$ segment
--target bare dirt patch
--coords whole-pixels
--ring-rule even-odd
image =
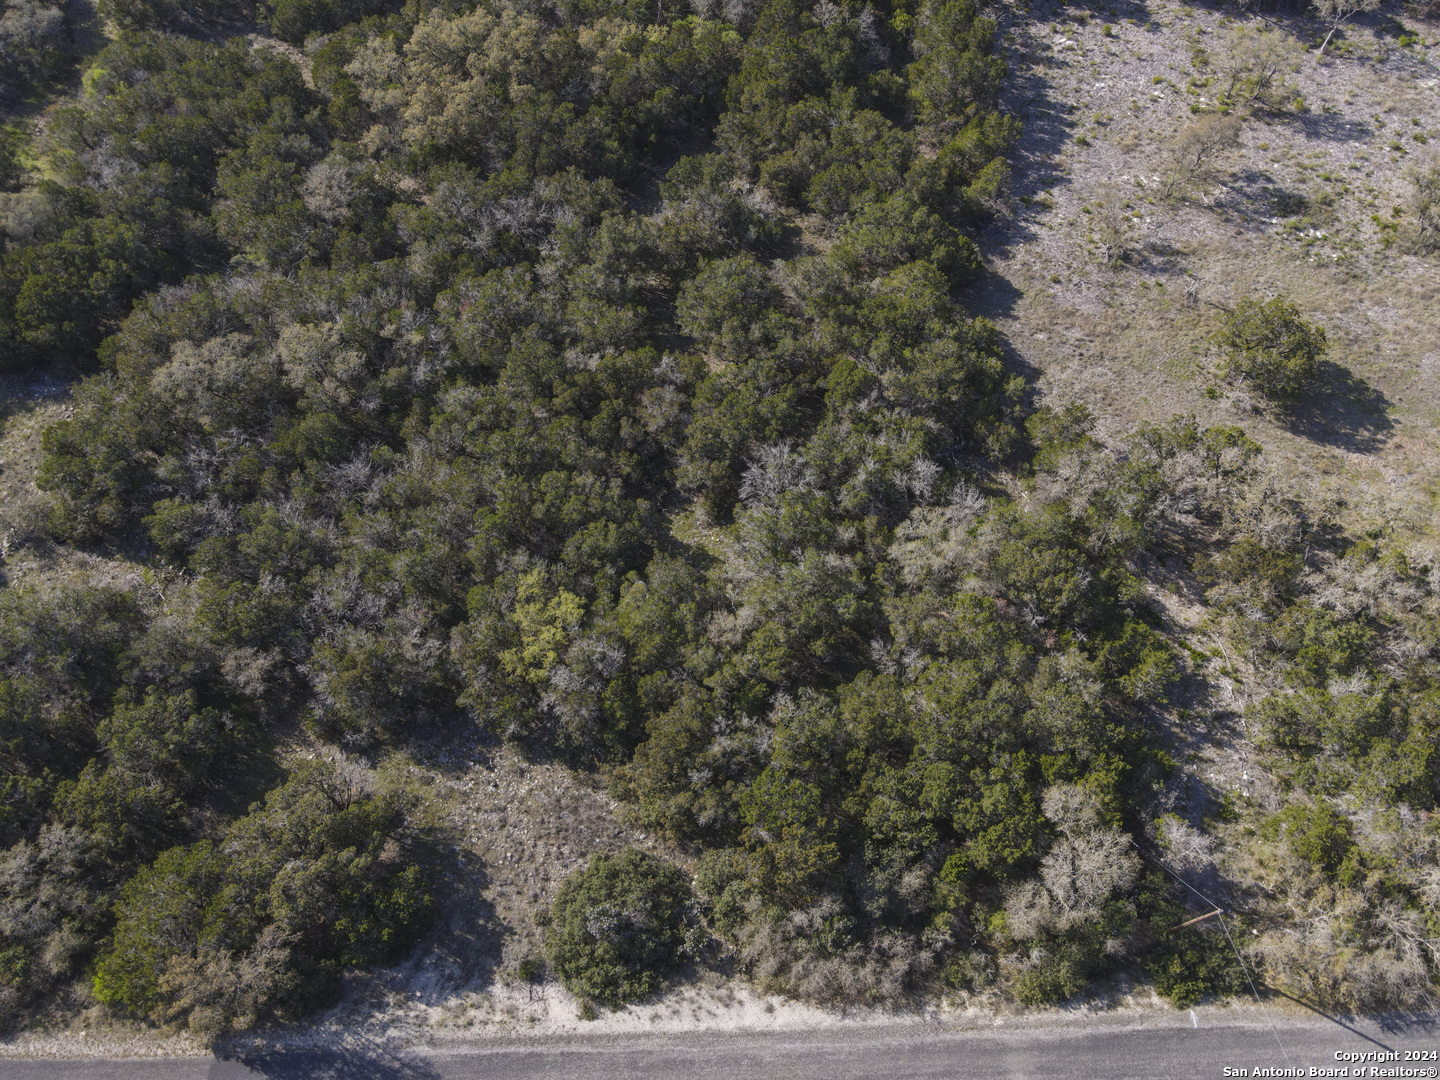
[[[1203,423],[1240,423],[1301,483],[1344,500],[1350,525],[1397,524],[1419,533],[1434,529],[1436,509],[1429,467],[1437,451],[1440,278],[1434,264],[1403,253],[1393,238],[1403,231],[1409,169],[1440,135],[1440,47],[1397,47],[1382,29],[1400,19],[1427,40],[1440,41],[1440,28],[1420,25],[1390,4],[1372,26],[1350,28],[1339,59],[1305,54],[1289,77],[1306,104],[1303,112],[1252,116],[1215,181],[1170,201],[1162,181],[1169,144],[1197,111],[1214,107],[1213,63],[1232,28],[1275,25],[1260,16],[1235,19],[1217,9],[1159,4],[1117,6],[1098,15],[1057,5],[1036,8],[1007,27],[1015,70],[1010,106],[1027,120],[1017,156],[1016,212],[986,237],[992,275],[971,302],[1005,331],[1016,364],[1036,376],[1042,396],[1087,402],[1100,419],[1100,436],[1114,439],[1141,422],[1194,413]],[[1208,341],[1222,311],[1243,297],[1285,294],[1328,331],[1331,361],[1309,402],[1281,414],[1218,377]],[[1305,40],[1315,26],[1298,18],[1279,29]]]

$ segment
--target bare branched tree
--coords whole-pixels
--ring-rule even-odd
[[[1106,182],[1098,188],[1094,217],[1096,233],[1096,238],[1103,247],[1103,259],[1107,264],[1116,265],[1126,260],[1129,254],[1128,242],[1133,220],[1123,195],[1113,182]]]
[[[807,489],[814,484],[814,475],[802,455],[792,447],[788,440],[757,450],[742,479],[740,490],[741,498],[748,504],[775,500],[788,491]]]
[[[1319,50],[1319,55],[1323,57],[1332,38],[1342,25],[1358,14],[1373,12],[1381,6],[1379,0],[1315,0],[1315,9],[1320,18],[1328,23],[1330,28]]]
[[[1182,131],[1173,145],[1169,164],[1166,171],[1165,197],[1169,198],[1190,185],[1204,180],[1212,175],[1217,161],[1227,151],[1238,145],[1242,121],[1236,116],[1210,115],[1202,118]]]
[[[1220,101],[1233,107],[1283,109],[1291,105],[1297,96],[1295,88],[1286,82],[1286,74],[1298,69],[1303,50],[1295,40],[1278,30],[1258,30],[1240,26],[1230,33],[1218,70],[1225,88],[1218,96]]]

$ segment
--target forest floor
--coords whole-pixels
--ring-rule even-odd
[[[1173,203],[1162,197],[1159,179],[1167,146],[1208,92],[1196,47],[1215,53],[1230,26],[1275,24],[1258,16],[1237,19],[1218,8],[1122,2],[1093,10],[1049,4],[1001,10],[1013,70],[1008,106],[1026,122],[1017,151],[1013,210],[981,238],[989,274],[967,300],[1001,328],[1013,364],[1030,378],[1039,398],[1090,404],[1102,439],[1115,442],[1139,424],[1192,413],[1204,424],[1242,424],[1297,490],[1327,501],[1353,530],[1388,528],[1424,547],[1440,535],[1436,461],[1440,459],[1440,274],[1385,242],[1405,215],[1407,167],[1440,145],[1440,24],[1420,25],[1391,1],[1368,24],[1347,28],[1325,60],[1309,52],[1291,77],[1307,107],[1303,112],[1252,119],[1215,183]],[[716,973],[595,1021],[580,1021],[574,1000],[554,983],[520,974],[541,957],[535,918],[565,874],[593,854],[635,843],[686,860],[628,824],[600,782],[478,742],[410,750],[400,770],[454,844],[453,861],[440,888],[437,927],[404,963],[350,979],[341,1004],[284,1038],[336,1039],[337,1033],[528,1034],[824,1026],[841,1016],[767,996]],[[1283,293],[1325,328],[1332,344],[1321,392],[1300,411],[1281,415],[1218,377],[1208,343],[1223,310],[1241,298]],[[1193,679],[1194,701],[1165,719],[1191,780],[1207,791],[1266,797],[1242,731],[1215,721],[1244,690],[1243,675],[1218,659]],[[2,533],[33,499],[41,429],[65,413],[66,386],[13,380],[0,386],[0,519]],[[97,1011],[81,1011],[56,1028],[0,1040],[0,1055],[104,1052],[103,1046],[187,1054],[193,1045],[103,1024]],[[1177,561],[1147,569],[1152,594],[1175,625],[1204,648],[1203,609]],[[10,581],[63,572],[113,580],[142,573],[137,565],[78,555],[58,565],[26,554],[4,566]],[[1078,1009],[1166,1009],[1147,987],[1116,985]],[[1284,19],[1279,27],[1308,41],[1318,35],[1314,20]],[[1102,213],[1128,259],[1116,262],[1098,233]],[[1401,47],[1394,36],[1400,23],[1430,44]],[[846,1023],[890,1015],[850,1011]]]

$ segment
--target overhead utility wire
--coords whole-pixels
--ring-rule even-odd
[[[1291,1064],[1289,1055],[1280,1038],[1268,1011],[1260,997],[1252,972],[1244,960],[1222,914],[1218,914],[1222,906],[1205,895],[1169,868],[1163,861],[1145,852],[1132,836],[1130,841],[1142,857],[1149,859],[1191,892],[1217,910],[1218,919],[1239,964],[1246,977],[1256,1001],[1287,1064]]]

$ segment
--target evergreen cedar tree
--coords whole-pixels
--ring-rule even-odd
[[[25,188],[0,259],[0,341],[6,364],[79,367],[72,417],[46,430],[39,502],[13,535],[150,560],[156,588],[55,581],[0,591],[0,877],[0,999],[13,1014],[79,977],[113,1008],[213,1035],[305,1011],[333,993],[343,969],[393,958],[428,925],[437,845],[401,789],[353,765],[282,762],[276,735],[299,713],[314,738],[361,756],[482,729],[606,774],[640,823],[699,852],[694,884],[647,856],[597,857],[556,898],[548,946],[555,971],[587,999],[609,1004],[652,992],[704,933],[768,986],[829,1001],[998,985],[1028,1004],[1065,998],[1116,966],[1141,964],[1177,1004],[1239,986],[1219,935],[1170,932],[1186,910],[1165,878],[1130,855],[1172,770],[1154,719],[1189,655],[1172,647],[1134,569],[1146,551],[1192,549],[1216,610],[1239,626],[1269,625],[1250,651],[1294,680],[1254,714],[1301,801],[1361,788],[1378,805],[1434,806],[1434,682],[1376,666],[1394,632],[1376,608],[1311,604],[1302,553],[1315,534],[1301,506],[1267,488],[1259,447],[1238,431],[1176,419],[1104,449],[1081,406],[1023,412],[1024,383],[1005,369],[996,328],[965,310],[966,287],[981,271],[973,230],[1003,198],[1016,121],[997,106],[1006,76],[993,22],[967,0],[718,3],[278,0],[260,10],[277,36],[306,48],[311,77],[273,49],[186,35],[227,13],[159,0],[107,0],[118,34],[54,111],[42,144],[47,179],[26,182],[15,150],[5,182]],[[1294,811],[1273,832],[1337,889],[1380,873],[1397,912],[1434,911],[1421,888],[1324,813]],[[1423,574],[1364,544],[1347,565],[1422,589]],[[1029,494],[1014,500],[993,479],[1007,469]]]

